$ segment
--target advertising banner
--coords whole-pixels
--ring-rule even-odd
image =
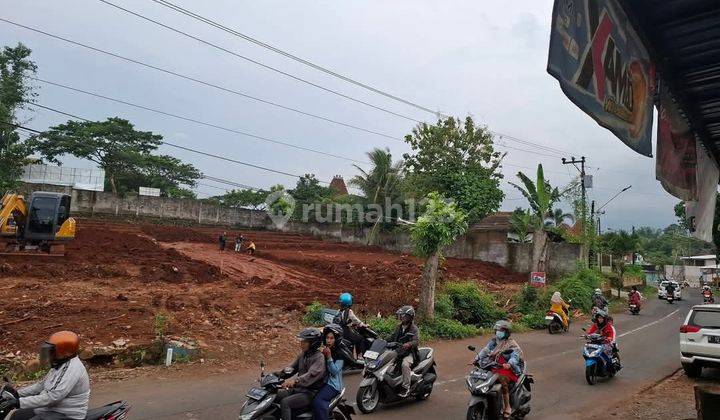
[[[531,272],[530,279],[531,286],[536,287],[544,287],[546,284],[546,273],[544,272]]]
[[[652,157],[652,140],[653,100],[655,85],[655,71],[647,52],[617,0],[555,0],[553,12],[548,64],[548,72],[559,81],[561,87],[566,96],[599,124],[609,130],[628,146],[640,154]]]
[[[665,86],[661,84],[658,108],[658,124],[656,170],[656,178],[667,192],[678,198],[686,201],[697,200],[697,156],[695,136],[676,105]]]
[[[686,202],[686,215],[689,220],[693,236],[697,238],[708,242],[712,242],[713,236],[713,224],[717,197],[718,183],[720,180],[720,171],[712,158],[707,154],[703,148],[696,145],[697,153],[697,201],[690,201]]]

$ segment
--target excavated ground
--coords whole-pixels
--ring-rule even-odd
[[[0,257],[0,353],[0,357],[12,352],[32,353],[51,331],[69,329],[79,332],[85,345],[105,345],[122,338],[133,344],[147,344],[155,337],[158,313],[168,317],[165,334],[195,338],[210,358],[255,361],[258,354],[272,355],[289,346],[282,346],[299,327],[299,319],[305,306],[316,300],[331,305],[340,292],[351,291],[356,298],[358,312],[366,316],[389,313],[401,303],[416,303],[422,261],[410,256],[374,248],[323,241],[313,237],[267,231],[241,231],[246,239],[254,241],[259,249],[255,257],[230,251],[237,231],[228,231],[228,250],[220,253],[216,241],[223,229],[216,228],[138,225],[86,219],[79,221],[77,239],[69,246],[65,257]],[[441,282],[451,279],[473,280],[494,291],[522,283],[526,277],[495,264],[448,258],[441,271]]]

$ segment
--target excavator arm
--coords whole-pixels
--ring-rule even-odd
[[[18,227],[24,224],[28,214],[28,208],[23,196],[18,194],[8,193],[3,196],[0,205],[0,236],[17,236]]]

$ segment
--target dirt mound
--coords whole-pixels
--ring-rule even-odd
[[[173,226],[171,229],[166,226],[156,225],[142,225],[141,231],[161,242],[181,242],[204,243],[215,243],[217,238],[207,233],[203,233],[191,228],[185,227],[179,227]]]

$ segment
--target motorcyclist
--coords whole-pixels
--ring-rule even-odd
[[[608,303],[607,299],[604,296],[601,289],[597,288],[597,290],[596,288],[592,297],[592,303],[593,307],[598,309],[603,310],[607,307]]]
[[[673,283],[674,282],[668,282],[665,289],[666,291],[666,297],[671,297],[674,299],[675,296],[674,293],[676,289]]]
[[[522,351],[516,341],[510,338],[512,329],[512,325],[509,321],[501,320],[496,322],[494,326],[495,336],[490,341],[478,354],[474,362],[484,365],[490,362],[495,362],[498,366],[492,369],[494,373],[498,374],[498,379],[502,385],[502,389],[504,406],[504,418],[510,418],[512,408],[510,402],[510,384],[516,382],[523,369]]]
[[[394,342],[400,345],[395,351],[396,354],[395,363],[401,363],[402,375],[402,392],[398,395],[402,398],[409,396],[411,382],[412,366],[415,360],[418,360],[419,329],[414,323],[415,311],[412,306],[407,305],[401,307],[396,311],[396,315],[400,323],[394,332],[387,340],[390,343]]]
[[[564,301],[559,290],[553,293],[551,300],[551,311],[558,314],[561,318],[563,324],[563,328],[567,330],[569,325],[569,318],[568,314],[570,305]]]
[[[40,360],[43,365],[49,365],[50,369],[42,381],[36,383],[18,390],[10,389],[16,398],[9,401],[0,402],[0,412],[9,408],[16,408],[9,417],[15,420],[52,420],[85,419],[87,413],[90,394],[90,386],[89,377],[85,367],[78,357],[79,349],[79,336],[72,331],[61,331],[53,334],[40,347]]]
[[[620,370],[620,363],[616,356],[616,331],[612,321],[608,314],[605,310],[598,309],[593,316],[593,324],[587,332],[588,335],[593,334],[600,334],[603,338],[603,349],[608,358],[613,361],[613,366],[616,370]]]
[[[319,349],[323,339],[322,333],[317,328],[305,328],[298,335],[302,352],[293,363],[282,371],[274,373],[281,378],[289,378],[296,374],[295,380],[286,380],[283,384],[283,389],[279,391],[277,397],[280,402],[282,420],[292,420],[294,413],[310,407],[316,394],[323,386],[326,373],[326,366],[325,357]]]
[[[636,305],[639,310],[641,306],[642,294],[638,291],[637,286],[632,286],[630,291],[628,295],[628,300],[630,305]]]
[[[324,386],[320,390],[315,397],[313,401],[313,412],[314,420],[329,420],[329,408],[331,401],[341,393],[344,385],[343,384],[342,371],[344,362],[340,355],[339,348],[343,335],[342,328],[336,324],[327,324],[323,330],[323,334],[324,346],[321,353],[325,356],[327,373]]]
[[[703,297],[707,297],[710,302],[714,302],[713,294],[712,290],[709,285],[704,285],[702,289],[702,293]]]
[[[367,349],[366,341],[364,337],[357,332],[355,328],[363,328],[368,326],[357,317],[352,309],[353,299],[352,295],[348,292],[340,294],[338,301],[340,309],[335,319],[335,323],[340,325],[343,330],[343,336],[352,342],[357,355],[361,356]]]

